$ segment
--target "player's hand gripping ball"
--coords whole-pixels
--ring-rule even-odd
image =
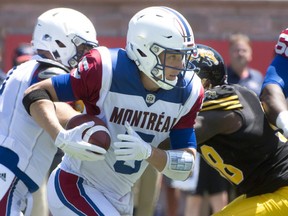
[[[91,144],[93,144],[103,148],[106,150],[108,150],[110,146],[111,139],[110,137],[110,133],[105,123],[99,118],[95,116],[86,114],[81,114],[73,117],[68,121],[65,128],[70,129],[80,125],[84,123],[93,121],[95,124],[91,127],[84,131],[82,135],[83,140]]]

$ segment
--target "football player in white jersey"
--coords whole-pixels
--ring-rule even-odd
[[[72,68],[76,66],[78,62],[85,52],[94,47],[99,46],[96,37],[96,31],[91,21],[83,14],[75,10],[67,8],[56,8],[47,11],[38,17],[33,34],[32,45],[37,54],[30,60],[18,66],[14,67],[9,71],[6,79],[0,88],[0,189],[0,216],[14,216],[24,215],[24,209],[26,209],[25,215],[29,215],[31,194],[37,190],[44,180],[49,170],[52,161],[57,149],[50,137],[27,113],[22,103],[22,98],[25,90],[31,85],[42,80],[56,75],[69,73]],[[60,103],[55,103],[58,116],[64,118],[67,113],[66,108],[71,106],[66,103]]]
[[[149,163],[169,178],[183,180],[189,177],[192,171],[196,152],[196,142],[194,128],[195,119],[202,104],[204,92],[200,79],[194,72],[188,60],[196,51],[192,29],[186,19],[178,12],[173,9],[166,7],[155,6],[146,8],[138,12],[131,18],[128,28],[126,49],[99,47],[91,50],[84,56],[77,69],[73,69],[70,74],[57,76],[38,83],[30,87],[25,93],[23,104],[31,115],[51,136],[57,145],[73,146],[80,149],[86,149],[82,144],[88,145],[82,139],[82,131],[78,132],[64,129],[58,121],[54,109],[53,101],[71,101],[80,99],[84,102],[87,113],[98,116],[106,122],[111,135],[111,145],[107,152],[102,151],[97,161],[83,161],[66,154],[59,167],[54,170],[49,179],[48,186],[48,197],[49,207],[53,215],[107,215],[112,216],[133,214],[133,196],[131,188],[140,177]],[[165,151],[157,148],[160,143],[170,137],[171,150]],[[77,155],[76,149],[73,154]]]

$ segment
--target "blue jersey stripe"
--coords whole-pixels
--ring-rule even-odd
[[[74,96],[70,80],[70,74],[65,74],[63,75],[55,76],[50,79],[52,79],[52,83],[56,92],[57,96],[59,101],[72,101],[76,100],[75,96]]]
[[[170,143],[171,147],[171,149],[188,148],[197,148],[197,144],[195,130],[194,128],[187,128],[185,129],[175,129],[171,130],[170,135],[170,140],[177,140],[177,143],[173,143],[173,142]],[[188,143],[188,147],[187,145]]]
[[[276,55],[273,60],[271,64],[268,68],[262,85],[262,90],[266,85],[271,84],[277,84],[282,88],[286,98],[288,97],[288,84],[283,81],[288,79],[287,67],[288,63],[288,58],[278,55]]]

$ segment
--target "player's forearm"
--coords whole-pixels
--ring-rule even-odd
[[[146,160],[160,172],[163,170],[166,164],[167,159],[166,152],[164,150],[157,148],[152,147],[152,152],[150,157]]]
[[[192,148],[181,149],[173,150],[169,150],[165,151],[158,148],[154,148],[153,147],[151,156],[147,159],[148,162],[155,167],[158,171],[162,173],[168,177],[175,180],[185,180],[190,176],[194,166],[194,161],[196,153],[196,150]]]
[[[73,109],[71,105],[63,102],[54,102],[55,107],[56,111],[57,117],[62,126],[65,127],[69,119],[70,119],[76,115],[78,115],[81,113]]]
[[[260,97],[264,110],[268,119],[272,124],[276,125],[276,120],[280,112],[287,111],[288,109],[286,100],[282,90],[278,85],[272,84],[268,84],[263,90]]]
[[[30,109],[30,113],[33,118],[38,124],[41,127],[50,135],[53,140],[55,140],[59,131],[63,128],[59,122],[56,115],[54,104],[52,101],[48,100],[39,100],[31,104]]]

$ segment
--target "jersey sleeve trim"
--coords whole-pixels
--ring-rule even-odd
[[[175,129],[171,130],[170,135],[171,149],[192,148],[196,148],[197,144],[195,132],[195,129],[193,128],[187,128],[185,129]]]
[[[72,101],[76,100],[76,99],[73,93],[72,87],[70,81],[70,74],[63,74],[65,75],[61,75],[50,78],[52,79],[52,83],[56,92],[57,96],[59,101]]]
[[[232,86],[223,86],[219,87],[216,87],[213,89],[206,91],[205,94],[206,97],[203,103],[203,105],[201,111],[218,110],[234,110],[243,108],[243,106],[240,101],[238,96]]]

